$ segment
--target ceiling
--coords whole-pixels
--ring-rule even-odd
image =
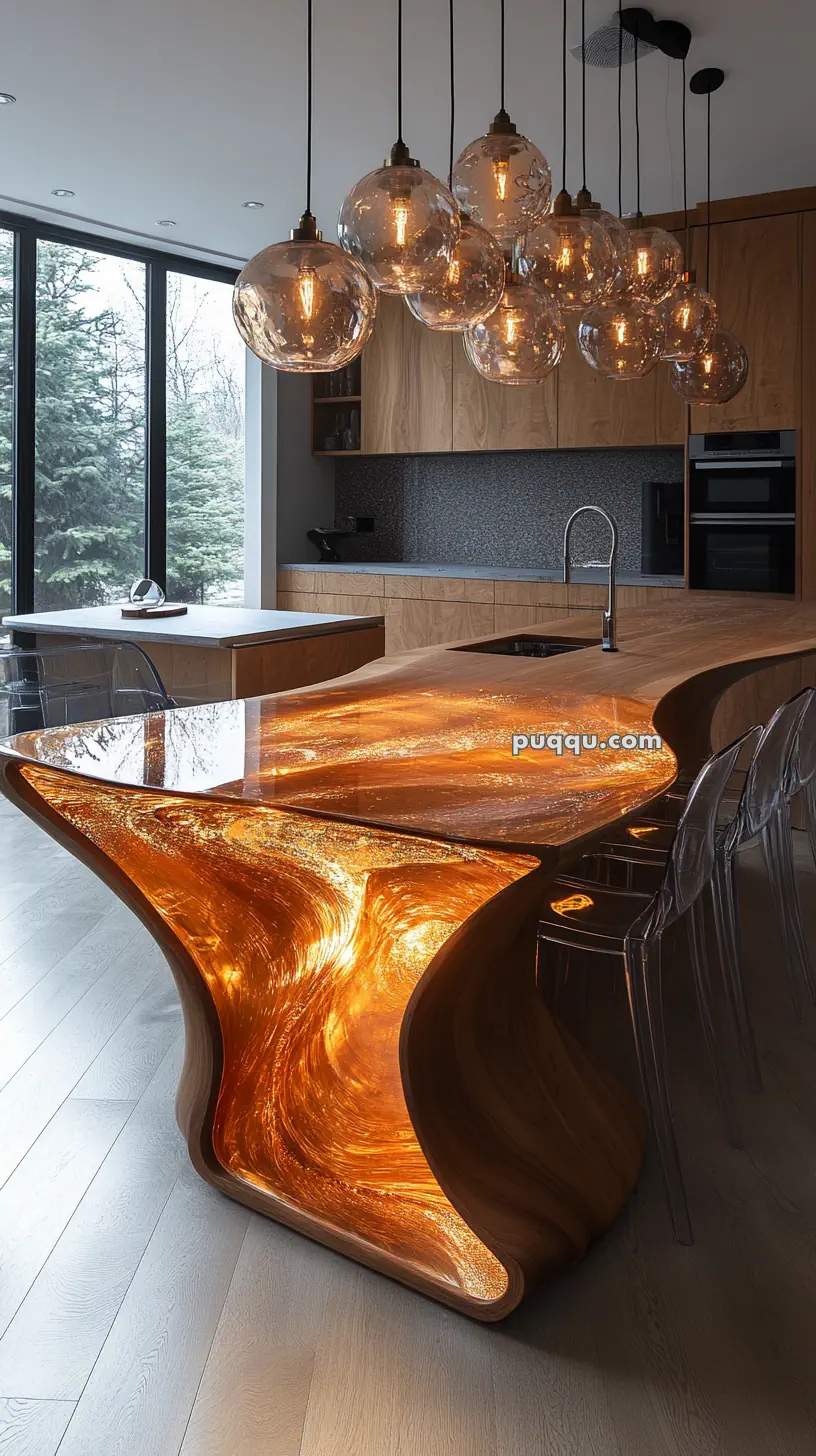
[[[288,233],[304,206],[304,48],[306,0],[28,0],[5,10],[0,88],[17,96],[17,105],[0,108],[0,206],[99,231],[101,223],[121,237],[146,236],[158,246],[238,262]],[[711,191],[716,198],[816,183],[816,87],[813,82],[816,10],[811,0],[682,0],[653,0],[654,15],[684,21],[694,33],[687,67],[722,66],[728,80],[713,100],[714,142]],[[315,0],[315,112],[313,208],[326,235],[331,237],[343,193],[359,176],[381,163],[395,136],[395,0]],[[556,0],[507,0],[507,105],[515,122],[547,153],[560,186],[560,6]],[[405,0],[405,139],[424,165],[443,175],[447,170],[448,88],[446,0]],[[681,66],[656,52],[640,62],[643,212],[682,205],[680,131]],[[457,0],[457,149],[482,132],[498,106],[498,0]],[[616,71],[587,71],[588,181],[595,196],[614,209],[617,189]],[[689,198],[704,196],[704,100],[689,96]],[[570,57],[570,188],[580,185],[580,65]],[[626,68],[625,212],[635,207],[630,66]],[[587,30],[612,17],[615,4],[587,0]],[[579,0],[570,0],[570,42],[578,40]],[[76,197],[60,201],[51,195],[53,187],[72,188]],[[241,208],[249,198],[266,204],[261,212]],[[165,217],[176,220],[173,230],[156,226]]]

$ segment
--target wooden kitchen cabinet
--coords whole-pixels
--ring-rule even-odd
[[[667,368],[659,363],[642,381],[616,381],[603,377],[584,362],[576,341],[574,320],[568,322],[568,343],[558,369],[558,422],[557,441],[559,448],[637,447],[681,444],[684,438],[685,412],[682,400],[671,388]]]
[[[721,325],[737,334],[748,352],[750,368],[746,385],[731,402],[717,406],[691,408],[692,432],[793,429],[797,427],[797,397],[802,291],[801,268],[801,214],[789,214],[719,224],[712,226],[709,285],[718,307]],[[694,257],[699,283],[705,282],[706,229],[697,227],[694,238]]]
[[[464,351],[461,336],[455,334],[452,339],[453,351],[453,449],[457,451],[545,449],[555,448],[557,441],[558,385],[556,372],[551,373],[542,385],[534,386],[509,386],[486,381],[471,365]]]
[[[374,333],[362,356],[362,449],[364,453],[399,454],[448,451],[452,450],[452,340],[450,335],[428,329],[412,316],[402,297],[379,293]]]

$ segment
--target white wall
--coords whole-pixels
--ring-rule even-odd
[[[274,608],[276,604],[277,528],[277,440],[278,412],[277,376],[247,350],[245,411],[245,606],[259,608]]]

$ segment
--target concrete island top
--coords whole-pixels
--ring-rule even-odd
[[[558,582],[562,580],[562,569],[558,567],[525,568],[477,566],[430,563],[367,562],[317,562],[279,563],[279,570],[312,572],[343,573],[458,578],[473,580],[505,580],[525,582]],[[669,575],[647,575],[639,572],[626,570],[616,572],[616,581],[621,585],[684,588],[683,576]],[[608,576],[607,568],[575,566],[571,567],[571,578],[575,583],[597,584],[605,582]]]
[[[207,605],[190,605],[184,616],[148,618],[123,618],[118,604],[2,617],[3,625],[13,631],[139,642],[153,641],[195,647],[232,648],[297,638],[306,638],[383,625],[383,616],[352,616]]]

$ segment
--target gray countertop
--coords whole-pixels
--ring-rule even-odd
[[[529,569],[520,568],[469,566],[431,563],[379,563],[375,562],[309,563],[280,563],[279,570],[342,573],[435,576],[476,580],[509,580],[525,582],[549,582],[562,580],[562,569],[557,567]],[[621,585],[683,588],[685,582],[681,576],[665,575],[645,575],[640,572],[617,572],[616,581]],[[577,583],[596,584],[605,582],[608,577],[607,568],[573,566],[570,577]]]
[[[190,605],[184,616],[157,618],[122,618],[119,606],[112,605],[2,617],[3,625],[15,631],[123,641],[156,642],[186,646],[228,648],[321,635],[381,625],[383,616],[349,616],[231,607]]]

